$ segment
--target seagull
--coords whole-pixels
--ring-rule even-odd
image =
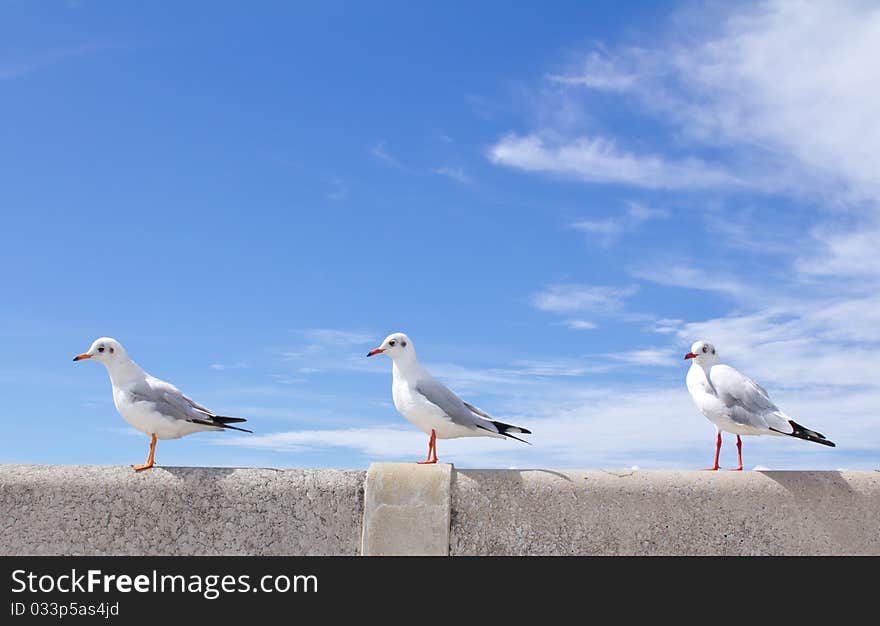
[[[141,465],[131,465],[137,473],[153,467],[157,439],[175,439],[198,431],[217,431],[229,429],[251,433],[252,431],[230,425],[247,421],[243,418],[219,416],[186,396],[173,385],[149,375],[129,357],[122,345],[114,338],[102,337],[94,341],[88,351],[74,357],[73,362],[89,359],[101,362],[107,369],[111,380],[114,403],[121,416],[133,427],[152,437],[147,461]]]
[[[482,410],[460,399],[455,393],[432,377],[417,361],[414,345],[407,335],[398,332],[388,336],[379,347],[369,351],[368,357],[383,353],[393,360],[392,396],[395,406],[402,416],[429,435],[428,457],[418,464],[437,464],[436,439],[482,436],[513,439],[528,443],[510,433],[531,434],[529,430],[498,421]]]
[[[713,345],[705,341],[697,341],[683,358],[693,360],[686,378],[687,387],[696,406],[716,427],[717,436],[714,466],[707,470],[719,470],[719,456],[722,443],[721,430],[737,435],[738,465],[735,471],[743,470],[741,435],[787,435],[832,447],[836,445],[820,433],[808,429],[795,422],[772,402],[767,391],[749,378],[730,366],[721,364]]]

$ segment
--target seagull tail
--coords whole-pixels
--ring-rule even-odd
[[[836,447],[836,444],[829,440],[822,434],[804,427],[792,420],[788,420],[793,429],[793,433],[787,433],[791,436],[814,442],[831,447]]]
[[[530,430],[524,428],[511,425],[498,421],[490,420],[492,424],[496,427],[499,433],[505,436],[522,442],[531,445],[531,443],[525,440],[510,434],[512,433],[527,434],[531,434]]]

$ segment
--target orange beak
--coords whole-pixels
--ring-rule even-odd
[[[685,360],[689,359],[693,359],[697,357],[697,355],[691,352],[688,352],[684,357]]]
[[[86,359],[90,359],[93,357],[89,354],[87,353],[83,353],[74,357],[73,360],[74,362]]]
[[[384,352],[384,349],[378,348],[376,348],[367,353],[367,357],[373,356]]]

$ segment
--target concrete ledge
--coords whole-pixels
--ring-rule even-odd
[[[880,472],[797,472],[603,471],[482,471],[456,471],[452,508],[451,555],[777,555],[880,554]]]
[[[422,554],[487,555],[681,555],[880,554],[880,472],[728,472],[493,470],[454,470],[450,465],[376,464],[367,471],[190,468],[160,468],[138,475],[126,467],[0,465],[0,555],[95,554],[221,555]]]
[[[138,475],[127,467],[0,465],[0,555],[356,555],[359,547],[364,471],[189,468],[160,467]]]

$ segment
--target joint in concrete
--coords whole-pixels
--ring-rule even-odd
[[[410,463],[372,463],[367,473],[364,500],[364,513],[361,554],[365,556],[448,556],[450,547],[451,496],[453,468],[452,464],[421,465]]]

